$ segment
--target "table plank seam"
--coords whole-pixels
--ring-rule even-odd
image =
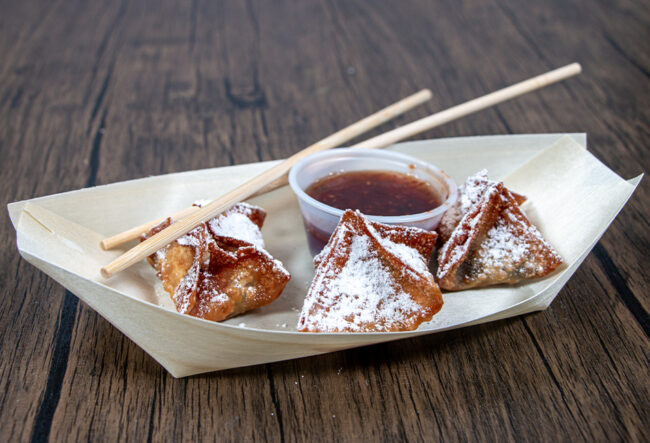
[[[76,322],[76,316],[78,304],[78,297],[66,290],[61,311],[54,334],[54,344],[45,392],[39,405],[34,426],[31,437],[32,442],[48,440],[50,434],[55,412],[59,402],[64,379],[67,369],[74,326]],[[86,187],[91,187],[95,185],[99,164],[99,156],[104,130],[107,108],[102,113],[101,121],[93,139],[89,162],[89,172]]]
[[[35,442],[47,441],[50,434],[54,416],[59,402],[64,378],[67,371],[73,328],[76,322],[76,315],[78,304],[78,298],[66,289],[62,308],[57,323],[51,361],[45,390],[38,408],[30,441]]]
[[[285,442],[285,437],[282,418],[282,414],[275,384],[272,372],[271,365],[267,363],[266,367],[267,377],[269,381],[269,389],[271,397],[272,402],[274,406],[275,412],[275,416],[278,423],[279,428],[280,440],[283,443]]]
[[[26,290],[21,299],[20,303],[12,319],[12,327],[14,327],[19,317],[25,302],[26,296]],[[16,267],[15,276],[16,282],[12,291],[10,292],[15,295],[19,286],[19,281],[20,281],[18,277],[21,271],[21,267],[24,262],[21,258]]]
[[[153,441],[154,423],[154,419],[156,407],[156,403],[158,396],[158,390],[154,388],[153,398],[151,404],[151,412],[149,418],[149,422],[148,420],[149,427],[147,435],[147,442],[150,443]]]
[[[188,37],[189,43],[189,52],[193,53],[196,42],[196,34],[197,24],[198,10],[197,6],[198,0],[192,0],[190,8],[190,20],[189,39]]]
[[[88,83],[88,88],[84,95],[84,103],[87,103],[90,92],[99,68],[99,65],[103,57],[111,37],[113,35],[118,24],[123,17],[126,10],[126,0],[122,0],[116,14],[104,35],[95,54],[95,60],[91,72],[90,80]],[[88,126],[88,134],[89,134],[102,102],[105,94],[115,66],[115,62],[117,55],[114,55],[107,69],[107,72],[92,109]]]
[[[624,51],[622,47],[607,33],[603,32],[603,36],[605,40],[609,43],[614,50],[621,55],[624,59],[641,72],[647,77],[650,77],[650,72],[638,62],[631,57],[628,53]]]
[[[114,64],[114,59],[110,65],[99,92],[95,101],[93,107],[89,121],[87,133],[90,134],[96,116],[101,106],[112,75]]]
[[[513,132],[510,126],[501,112],[498,108],[499,107],[495,107],[494,110],[497,116],[497,117],[504,126],[504,127],[508,134],[513,134]]]
[[[602,244],[598,242],[593,250],[594,255],[601,266],[610,283],[617,291],[620,298],[642,328],[647,337],[650,337],[650,320],[648,314],[633,292],[629,287],[608,253]]]
[[[95,60],[91,72],[92,72],[89,84],[88,90],[85,94],[84,103],[86,103],[91,88],[96,76],[100,62],[106,50],[108,43],[118,24],[123,18],[125,13],[127,0],[123,0],[120,5],[116,14],[104,35],[95,54]],[[90,119],[88,133],[90,133],[90,128],[99,109],[102,102],[115,65],[116,55],[115,55],[109,64],[105,78],[97,98],[93,106]]]
[[[534,335],[527,322],[525,317],[520,317],[526,332],[530,338],[543,364],[559,392],[563,402],[567,410],[573,415],[572,411],[567,402],[565,393],[550,365],[537,339]]]
[[[90,169],[86,187],[93,187],[96,183],[96,179],[99,167],[100,152],[105,126],[105,122],[108,109],[105,109],[102,114],[99,126],[93,138],[92,146],[90,154],[89,165]]]

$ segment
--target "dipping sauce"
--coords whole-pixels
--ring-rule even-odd
[[[443,200],[430,184],[414,176],[394,171],[379,170],[345,172],[329,175],[318,180],[305,189],[305,193],[322,203],[342,210],[349,209],[358,210],[366,215],[387,216],[396,216],[416,214],[432,210],[441,205]],[[324,232],[306,223],[308,241],[312,253],[320,251],[329,240],[330,233]]]
[[[323,177],[308,187],[305,191],[311,197],[323,203],[341,210],[349,209],[361,211],[364,215],[391,216],[397,216],[415,214],[428,211],[440,206],[441,198],[430,184],[416,177],[395,171],[360,171],[344,172]]]

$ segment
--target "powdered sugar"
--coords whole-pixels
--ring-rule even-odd
[[[473,208],[477,205],[489,187],[496,184],[496,182],[489,180],[487,170],[483,169],[468,178],[464,184],[459,187],[458,194],[458,198],[452,207],[444,214],[439,227],[439,231],[445,240],[449,237],[462,218]]]
[[[333,268],[321,270],[312,284],[312,287],[323,288],[318,298],[308,296],[303,307],[301,318],[307,326],[323,330],[341,330],[362,331],[367,324],[375,323],[388,325],[406,320],[421,308],[411,297],[396,286],[390,273],[370,249],[368,238],[355,235],[350,246],[350,254],[343,268],[338,272]],[[312,309],[316,304],[327,309]]]
[[[528,252],[528,247],[526,241],[515,235],[508,227],[503,218],[500,218],[488,232],[485,239],[481,245],[481,247],[477,253],[481,260],[491,267],[495,266],[507,260],[510,261],[519,262],[525,257]]]
[[[229,297],[224,293],[219,291],[214,288],[212,288],[207,296],[207,298],[211,304],[212,303],[219,304],[226,303],[229,301]]]
[[[246,203],[238,203],[230,209],[223,213],[209,220],[207,223],[215,236],[228,237],[248,243],[259,249],[263,249],[265,247],[261,231],[257,224],[251,220],[252,215],[254,211],[264,211],[260,208]],[[198,231],[204,229],[203,224],[176,240],[179,245],[196,247],[200,246],[197,237]],[[201,207],[210,202],[207,200],[199,200],[194,203],[195,206]]]
[[[181,313],[189,313],[189,312],[193,306],[190,299],[192,293],[195,291],[198,281],[199,268],[200,268],[198,260],[195,259],[195,261],[181,281],[176,289],[174,300],[176,304],[177,311]]]
[[[260,249],[265,247],[264,241],[259,227],[250,219],[254,211],[264,211],[260,208],[243,202],[237,204],[228,210],[207,222],[213,232],[217,236],[228,237],[244,241],[251,244]],[[210,200],[198,200],[194,202],[195,206],[203,207],[211,202]]]
[[[528,223],[522,213],[516,214],[510,207],[506,207],[495,224],[488,232],[485,239],[477,251],[474,260],[483,268],[492,270],[499,269],[504,272],[516,272],[528,274],[535,274],[540,271],[538,263],[533,257],[543,248],[546,254],[554,254],[559,261],[559,256],[544,239],[536,227]],[[502,201],[507,199],[502,195]]]
[[[489,181],[481,172],[480,176],[468,179],[467,196],[465,203],[468,210],[449,235],[449,239],[441,248],[438,258],[439,266],[437,276],[442,288],[451,290],[502,283],[515,283],[523,279],[546,275],[561,263],[561,258],[543,238],[540,232],[530,223],[519,207],[518,198],[500,183]],[[480,194],[479,201],[473,201]]]
[[[467,212],[478,203],[489,186],[497,183],[488,179],[488,171],[485,169],[479,171],[474,175],[468,178],[464,185],[462,187],[462,192],[459,199],[460,203],[460,208],[463,214]]]
[[[346,211],[328,244],[315,259],[317,266],[316,274],[304,303],[298,329],[311,331],[356,332],[400,329],[423,321],[414,319],[425,310],[402,285],[406,280],[411,285],[422,285],[421,291],[431,286],[437,288],[428,270],[426,254],[408,245],[421,245],[430,252],[435,240],[435,235],[417,228],[392,227],[371,222],[359,212]]]
[[[462,230],[466,236],[465,240],[461,245],[451,241],[447,241],[440,250],[438,254],[439,257],[445,257],[445,260],[440,265],[437,273],[438,278],[442,278],[451,268],[451,267],[465,256],[468,252],[471,238],[469,234],[475,231],[481,219],[478,215],[471,217],[469,213],[472,208],[479,203],[481,198],[489,200],[491,194],[498,192],[495,184],[489,186],[489,191],[484,189],[479,200],[471,206],[467,210],[448,235],[460,235],[459,230]],[[472,199],[479,193],[473,192]],[[451,248],[453,248],[450,253],[447,251]]]
[[[167,245],[153,254],[154,256],[154,261],[159,262],[161,262],[165,260],[169,246],[170,245]]]
[[[193,249],[193,263],[186,272],[175,256],[169,263],[169,251],[173,244],[162,249],[153,256],[154,263],[158,263],[159,277],[167,276],[184,272],[174,289],[169,290],[179,312],[202,317],[208,313],[216,321],[222,320],[233,311],[232,307],[225,310],[206,310],[206,306],[218,307],[230,306],[232,301],[229,291],[237,292],[236,299],[247,298],[247,303],[256,296],[249,291],[256,291],[258,286],[242,288],[240,280],[249,274],[245,264],[238,265],[252,256],[259,261],[262,273],[277,282],[278,286],[285,284],[290,279],[290,275],[279,260],[274,259],[265,249],[260,227],[265,217],[265,210],[243,203],[238,203],[227,211],[200,225],[176,240],[175,245]],[[230,265],[237,264],[244,277],[237,275],[231,276],[232,280],[227,287],[217,284],[215,278],[211,273],[215,269],[219,269],[225,264]],[[195,204],[200,206],[206,203],[201,201]],[[281,286],[275,297],[279,295]]]
[[[265,247],[261,231],[257,225],[251,221],[247,215],[238,212],[234,212],[224,216],[219,216],[211,219],[208,223],[215,235],[234,238],[240,240],[250,243],[256,247],[262,249]]]
[[[380,236],[372,226],[366,221],[366,225],[371,234],[376,238],[383,247],[398,258],[402,262],[419,274],[423,274],[428,272],[428,264],[417,250],[405,244],[393,242]]]
[[[195,234],[199,234],[204,228],[202,225],[182,236],[177,239],[177,243],[182,246],[186,246],[199,247],[200,243]]]

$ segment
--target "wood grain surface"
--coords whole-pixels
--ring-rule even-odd
[[[575,60],[585,69],[579,77],[423,134],[422,138],[511,133],[588,132],[590,151],[626,179],[649,170],[650,106],[650,8],[644,0],[538,1],[497,0],[372,2],[340,0],[308,1],[53,1],[2,2],[0,10],[0,193],[3,203],[149,175],[282,158],[391,102],[427,86],[435,93],[432,102],[368,134],[372,135]],[[649,328],[650,299],[648,213],[650,190],[647,178],[549,309],[545,312],[449,332],[321,356],[179,379],[171,378],[156,362],[83,303],[19,257],[8,216],[3,214],[0,235],[4,246],[0,266],[0,440],[263,441],[607,440],[648,441],[650,436]]]

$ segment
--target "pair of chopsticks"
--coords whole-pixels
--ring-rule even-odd
[[[429,100],[433,95],[426,89],[401,100],[327,137],[295,154],[201,208],[195,207],[187,208],[171,215],[173,224],[129,250],[100,270],[103,277],[108,278],[140,261],[190,231],[200,224],[216,216],[242,200],[273,190],[287,184],[287,174],[293,165],[308,155],[340,146],[346,142],[384,123]],[[573,63],[458,105],[369,139],[353,146],[360,148],[383,148],[420,133],[527,93],[581,73],[581,66],[577,63]],[[110,249],[137,238],[168,217],[165,217],[131,229],[102,241],[101,245],[103,249]]]

